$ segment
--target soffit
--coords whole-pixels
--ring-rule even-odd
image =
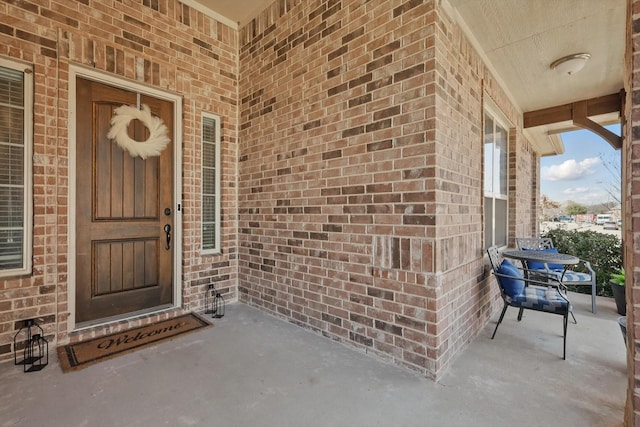
[[[191,0],[226,18],[230,21],[236,23],[237,28],[242,28],[262,11],[274,2],[274,0]]]
[[[620,92],[623,87],[623,67],[625,40],[626,0],[448,0],[452,7],[454,16],[462,26],[510,94],[513,101],[523,113]],[[576,129],[570,121],[551,125],[529,128],[527,132],[542,155],[556,154],[563,151],[562,145],[548,136],[558,134],[559,129]],[[548,66],[555,60],[566,55],[582,52],[592,54],[584,69],[574,75],[561,76]],[[612,115],[593,118],[602,124],[612,123]]]

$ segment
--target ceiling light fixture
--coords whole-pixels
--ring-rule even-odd
[[[550,64],[550,68],[562,75],[570,75],[574,74],[578,72],[584,67],[586,63],[591,57],[591,55],[587,53],[577,53],[560,58],[556,60]]]

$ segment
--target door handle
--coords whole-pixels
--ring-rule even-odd
[[[169,224],[165,224],[164,226],[164,230],[166,234],[166,244],[165,249],[168,250],[170,249],[171,233],[171,225]]]

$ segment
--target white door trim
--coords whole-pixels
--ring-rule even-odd
[[[164,100],[173,103],[174,120],[173,151],[174,164],[173,191],[173,197],[175,204],[172,209],[174,213],[174,232],[172,237],[174,241],[173,268],[173,307],[180,307],[182,303],[182,265],[181,261],[182,245],[182,179],[182,97],[176,94],[164,91],[136,82],[79,65],[70,63],[69,70],[68,124],[68,194],[68,289],[67,293],[69,316],[67,323],[67,331],[79,329],[76,323],[76,265],[75,261],[76,251],[76,231],[75,227],[76,219],[76,127],[76,78],[80,77]],[[97,326],[96,322],[92,327]]]

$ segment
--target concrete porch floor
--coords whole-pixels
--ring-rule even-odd
[[[521,323],[516,322],[517,310],[510,308],[494,340],[490,339],[498,314],[455,361],[440,381],[435,383],[412,372],[332,341],[240,303],[228,304],[226,317],[214,321],[216,326],[63,375],[52,348],[50,352],[50,364],[42,372],[25,374],[11,362],[0,365],[0,426],[270,426],[350,426],[477,426],[622,426],[627,378],[625,349],[612,299],[598,298],[598,316],[589,313],[590,301],[588,295],[570,294],[579,324],[569,324],[566,362],[562,360],[562,317],[527,311]]]

